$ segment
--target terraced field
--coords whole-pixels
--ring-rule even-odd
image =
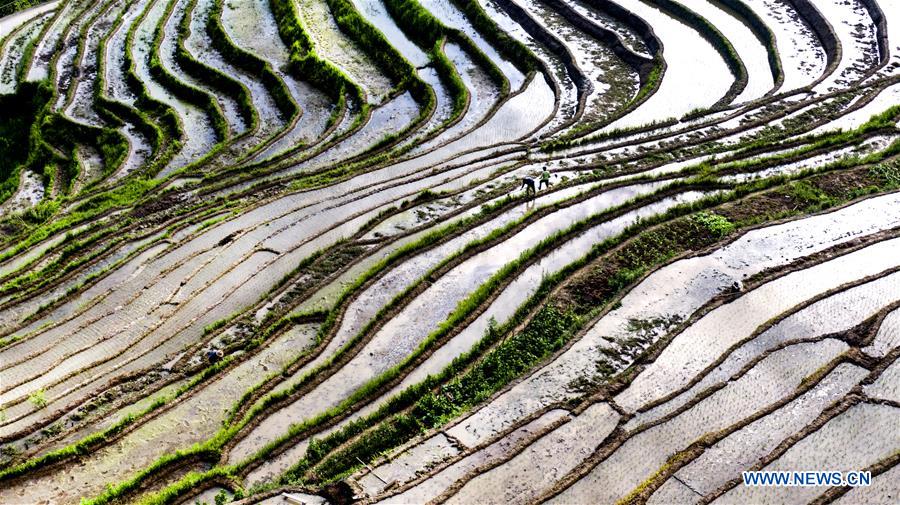
[[[307,503],[898,503],[900,481],[900,0],[59,0],[43,4],[24,0],[0,6],[0,211],[0,503],[284,503],[283,492]],[[745,487],[743,470],[871,470],[869,487]],[[552,183],[531,196],[521,182],[545,168]]]

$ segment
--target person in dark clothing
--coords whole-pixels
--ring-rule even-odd
[[[536,194],[536,183],[535,179],[525,176],[522,180],[522,185],[519,189],[525,188],[527,193],[529,193],[533,195]]]
[[[217,362],[222,359],[224,355],[223,351],[213,348],[207,349],[206,356],[210,363],[213,364]]]

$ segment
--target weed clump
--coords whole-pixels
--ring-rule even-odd
[[[869,172],[872,178],[878,180],[891,187],[900,187],[900,160],[893,160],[891,161],[877,164],[870,168]]]
[[[704,227],[717,238],[722,238],[732,233],[735,229],[735,225],[724,216],[710,212],[704,211],[691,216],[695,223]]]
[[[28,398],[29,402],[37,409],[41,409],[45,407],[48,403],[46,397],[44,389],[38,389],[30,394]]]

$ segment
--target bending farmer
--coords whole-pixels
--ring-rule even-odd
[[[536,192],[535,180],[532,178],[527,176],[522,178],[522,185],[519,189],[526,188],[526,193],[535,194]]]

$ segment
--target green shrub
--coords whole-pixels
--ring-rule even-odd
[[[711,212],[703,211],[692,216],[694,222],[704,227],[715,237],[720,238],[727,236],[735,230],[735,225],[723,216]]]
[[[228,500],[228,493],[225,491],[220,491],[220,492],[216,494],[214,498],[215,504],[216,505],[224,505]]]
[[[34,6],[42,2],[42,0],[13,0],[13,1],[0,5],[0,18],[14,13]]]
[[[37,409],[41,409],[45,407],[48,403],[46,397],[44,389],[38,389],[30,394],[28,398],[29,402]]]

